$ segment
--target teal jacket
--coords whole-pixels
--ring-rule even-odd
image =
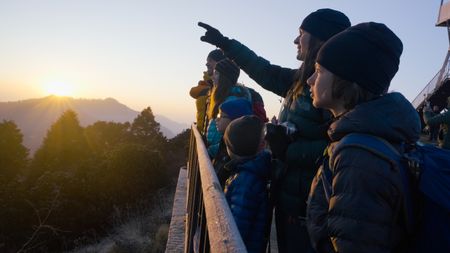
[[[423,117],[426,124],[430,126],[438,126],[441,124],[445,125],[442,128],[444,132],[443,140],[439,138],[439,146],[442,148],[446,149],[450,149],[450,134],[448,134],[449,130],[450,122],[450,111],[448,111],[444,113],[438,114],[434,114],[433,112],[425,111],[424,112]]]
[[[314,176],[317,169],[315,162],[322,154],[327,144],[326,124],[330,118],[329,113],[312,106],[312,101],[307,84],[302,94],[296,98],[293,98],[292,93],[294,86],[294,78],[296,73],[300,69],[294,69],[286,68],[271,64],[270,62],[263,58],[258,56],[246,46],[235,40],[231,40],[230,46],[224,52],[227,57],[231,59],[244,71],[263,88],[285,98],[279,117],[279,122],[284,122],[288,121],[296,126],[297,131],[295,140],[288,147],[282,175],[281,176],[280,187],[278,198],[278,205],[287,212],[293,215],[305,215],[306,201],[311,181]]]

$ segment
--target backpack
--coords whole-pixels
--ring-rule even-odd
[[[399,169],[405,194],[405,201],[404,205],[407,230],[410,234],[410,252],[450,252],[450,151],[435,147],[435,146],[418,143],[408,148],[402,154],[388,142],[381,138],[372,135],[352,133],[346,136],[335,146],[334,151],[327,165],[326,160],[322,167],[321,176],[326,197],[328,202],[332,193],[332,172],[330,169],[334,163],[334,157],[343,149],[347,147],[357,147],[368,151],[387,161]]]
[[[252,88],[246,87],[249,90],[251,98],[252,107],[254,115],[258,117],[263,123],[268,122],[268,118],[267,118],[263,100],[260,94]]]

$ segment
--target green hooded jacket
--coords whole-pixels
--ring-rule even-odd
[[[279,184],[278,205],[291,215],[296,216],[300,215],[305,216],[306,201],[311,182],[317,170],[316,162],[322,155],[328,141],[326,131],[330,117],[329,112],[313,107],[309,89],[305,88],[300,96],[294,98],[293,91],[295,80],[295,76],[299,69],[295,69],[285,68],[272,64],[265,59],[256,55],[252,50],[235,40],[231,40],[230,46],[224,52],[227,57],[231,59],[244,71],[263,88],[285,98],[279,116],[279,123],[288,121],[294,124],[297,130],[295,140],[288,145],[284,167]]]

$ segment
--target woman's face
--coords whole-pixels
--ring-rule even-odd
[[[209,57],[207,57],[206,63],[207,71],[209,76],[212,76],[214,72],[214,68],[215,68],[217,62],[211,58]]]
[[[332,96],[332,89],[334,77],[333,73],[329,71],[317,63],[316,63],[315,67],[315,71],[311,77],[307,81],[308,85],[310,86],[311,96],[313,100],[313,105],[317,108],[322,108],[331,110],[335,109],[336,104],[336,100]]]
[[[223,133],[225,132],[226,127],[230,124],[231,120],[227,114],[221,111],[219,111],[219,113],[217,116],[216,121],[216,125],[218,132]]]
[[[297,52],[297,59],[303,61],[305,60],[307,52],[308,52],[310,46],[309,44],[311,36],[311,34],[300,28],[299,29],[299,36],[294,40],[294,44],[298,45],[297,46],[298,51]]]

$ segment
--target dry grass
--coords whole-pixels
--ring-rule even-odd
[[[167,239],[173,202],[173,198],[175,185],[171,185],[160,190],[150,198],[152,201],[142,201],[134,206],[119,210],[115,210],[114,219],[114,228],[108,236],[90,245],[82,245],[69,253],[149,253],[157,253],[164,252]]]

